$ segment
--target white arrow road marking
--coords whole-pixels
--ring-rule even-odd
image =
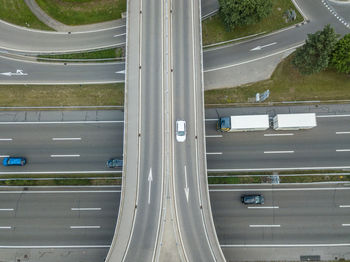
[[[185,165],[184,169],[185,167],[185,188],[184,188],[187,201],[188,203],[189,195],[189,190],[187,180],[187,170]]]
[[[10,76],[23,76],[28,75],[27,73],[23,73],[23,70],[18,69],[15,73],[10,72],[0,73],[1,75]]]
[[[268,45],[258,46],[250,50],[251,51],[258,51],[266,47],[271,46],[277,44],[277,42],[272,42],[274,43],[266,44]]]
[[[115,72],[115,73],[120,74],[125,74],[125,70],[123,70],[119,71]]]
[[[150,204],[150,200],[151,190],[151,184],[153,179],[152,175],[152,171],[150,167],[149,177],[148,175],[149,188],[148,203],[149,204]]]

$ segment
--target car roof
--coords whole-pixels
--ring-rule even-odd
[[[185,129],[186,122],[183,120],[178,120],[177,123],[178,130],[182,131],[186,130]]]

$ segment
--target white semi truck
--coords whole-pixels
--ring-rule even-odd
[[[245,115],[233,116],[223,117],[219,118],[219,119],[217,123],[217,130],[223,132],[233,132],[248,131],[252,131],[265,130],[269,128],[269,117],[266,113],[265,115]]]
[[[317,126],[316,118],[316,114],[314,113],[300,113],[296,114],[277,114],[273,119],[273,128],[276,130],[293,130],[306,129],[310,129]]]

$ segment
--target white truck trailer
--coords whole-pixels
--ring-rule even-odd
[[[217,130],[223,132],[231,132],[250,131],[265,130],[269,128],[269,117],[266,113],[266,115],[243,115],[224,117],[219,118],[219,119],[217,123]]]
[[[314,113],[300,113],[296,114],[277,114],[273,119],[273,128],[276,130],[293,130],[306,129],[310,129],[317,126],[316,118],[316,114]]]

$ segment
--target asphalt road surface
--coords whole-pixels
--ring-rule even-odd
[[[120,26],[104,30],[99,30],[92,32],[88,32],[80,33],[76,32],[68,33],[69,32],[62,33],[45,31],[29,30],[22,27],[14,26],[0,20],[0,28],[1,36],[0,43],[0,49],[24,53],[55,53],[80,51],[97,49],[108,48],[124,45],[126,37],[125,30],[125,25]]]
[[[109,83],[124,82],[125,75],[124,68],[124,63],[98,63],[80,64],[48,63],[24,61],[3,57],[0,56],[0,83],[3,84],[70,84],[103,83]]]
[[[48,247],[57,248],[61,247],[65,248],[84,248],[88,248],[94,246],[108,249],[112,239],[119,208],[120,187],[96,188],[73,187],[69,188],[65,187],[51,188],[32,188],[30,187],[25,190],[22,188],[9,189],[4,187],[0,192],[0,218],[1,222],[0,227],[1,233],[0,246],[3,248],[22,248],[26,247],[29,249],[34,246],[38,248],[43,248]]]
[[[335,257],[345,257],[350,244],[344,244],[350,242],[349,232],[350,198],[350,188],[345,184],[317,184],[315,185],[260,185],[254,186],[250,185],[242,186],[212,186],[210,190],[214,218],[220,243],[228,261],[241,260],[243,253],[247,261],[262,260],[267,261],[278,258],[292,260],[301,255],[322,254],[326,248],[333,248],[327,257],[322,257],[323,261],[328,259],[331,255]],[[265,198],[265,204],[248,206],[240,203],[240,195],[248,193],[256,193],[263,194]],[[269,255],[258,253],[258,247],[277,248],[277,250]],[[283,248],[288,246],[292,249],[284,254]],[[303,253],[306,247],[310,248],[307,253]],[[335,248],[342,248],[340,251]]]

